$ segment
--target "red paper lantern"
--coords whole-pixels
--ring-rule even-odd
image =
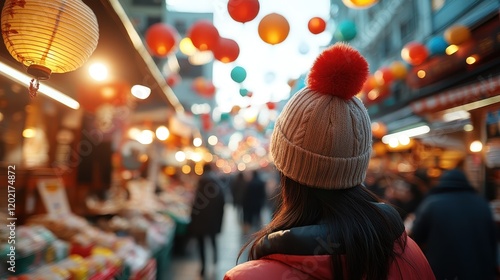
[[[418,42],[411,42],[406,44],[403,48],[401,52],[401,56],[403,60],[412,65],[419,65],[425,61],[428,57],[428,51],[425,45],[422,44]]]
[[[145,40],[151,54],[161,58],[165,57],[169,54],[175,49],[177,44],[179,40],[179,36],[178,32],[174,28],[167,24],[163,23],[157,23],[150,26],[147,30],[145,34]]]
[[[388,67],[382,67],[376,71],[374,75],[376,80],[379,85],[389,85],[393,82],[394,78],[394,76],[390,68]]]
[[[212,50],[217,44],[219,40],[219,33],[215,26],[211,22],[207,20],[199,20],[194,23],[188,31],[187,35],[191,40],[193,45],[198,49],[202,51],[207,50]]]
[[[274,110],[276,107],[276,103],[272,102],[267,102],[266,105],[269,110]]]
[[[239,44],[238,46],[237,42],[231,39],[220,37],[218,43],[213,50],[213,52],[214,58],[224,63],[227,63],[235,61],[238,57],[240,52]]]
[[[287,37],[290,31],[290,27],[288,22],[285,17],[279,14],[275,13],[271,13],[262,18],[258,26],[258,33],[261,39],[265,42],[272,45],[278,44],[284,41]]]
[[[227,6],[228,12],[232,19],[238,22],[244,23],[248,22],[252,20],[257,16],[260,9],[260,5],[258,0],[229,0]]]
[[[179,74],[175,73],[173,73],[168,76],[167,75],[166,81],[168,86],[171,87],[175,87],[182,79],[182,78]]]
[[[308,28],[310,32],[314,34],[318,34],[322,32],[326,29],[326,21],[319,17],[314,17],[310,19],[308,23]]]

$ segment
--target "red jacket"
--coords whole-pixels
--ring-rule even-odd
[[[333,274],[329,255],[296,255],[272,254],[259,259],[246,262],[239,265],[228,271],[224,277],[224,280],[266,279],[295,280],[316,279],[329,280],[333,278]],[[406,238],[406,246],[401,254],[391,263],[388,279],[393,280],[399,279],[410,280],[434,280],[435,278],[430,266],[422,252],[413,240],[404,233],[400,238]],[[395,242],[395,250],[401,253],[401,248]]]

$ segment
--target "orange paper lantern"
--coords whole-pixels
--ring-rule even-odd
[[[310,32],[314,34],[318,34],[322,32],[326,29],[326,21],[319,17],[314,17],[310,19],[308,23],[308,28]]]
[[[258,0],[229,0],[227,6],[228,12],[232,19],[238,22],[244,23],[248,22],[252,20],[257,16],[260,9],[260,5]]]
[[[145,34],[145,40],[148,47],[152,55],[157,56],[155,57],[163,58],[170,54],[176,47],[179,40],[179,35],[176,29],[169,25],[164,23],[157,23],[150,26],[147,30]]]
[[[444,35],[443,33],[446,42],[450,44],[453,44],[458,45],[463,43],[469,39],[471,35],[469,28],[467,26],[459,25],[454,25],[445,30]]]
[[[422,44],[418,42],[408,42],[404,47],[401,52],[401,56],[403,60],[412,65],[419,65],[425,61],[428,57],[428,51],[425,45]]]
[[[214,47],[213,52],[214,58],[224,63],[227,63],[235,61],[238,57],[240,52],[239,44],[238,46],[237,42],[231,39],[220,37],[218,42],[216,46]]]
[[[290,31],[290,27],[288,21],[282,15],[275,13],[271,13],[262,18],[258,26],[258,33],[261,39],[265,42],[272,45],[278,44],[284,41],[287,37]]]
[[[393,62],[392,62],[390,66],[389,66],[394,77],[396,79],[402,80],[406,78],[407,73],[407,69],[405,64],[403,62],[399,61],[395,61]]]
[[[202,51],[207,50],[212,50],[217,45],[219,38],[219,33],[215,26],[211,22],[207,20],[199,20],[194,23],[188,31],[187,35],[191,40],[193,45],[198,49]]]

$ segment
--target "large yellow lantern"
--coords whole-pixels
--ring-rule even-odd
[[[38,80],[47,80],[52,73],[63,73],[72,71],[82,66],[94,51],[97,46],[99,36],[99,32],[97,19],[93,11],[80,0],[32,0],[28,1],[6,0],[1,15],[1,24],[2,36],[7,49],[13,57],[27,67],[27,72],[34,77],[30,86],[30,94],[35,97],[38,86]]]

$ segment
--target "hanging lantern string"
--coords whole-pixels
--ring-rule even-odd
[[[37,94],[37,92],[39,88],[39,80],[37,79],[31,79],[29,89],[29,94],[31,98],[35,98]]]

